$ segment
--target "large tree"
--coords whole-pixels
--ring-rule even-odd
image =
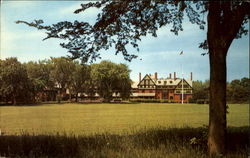
[[[52,71],[52,66],[49,62],[48,60],[43,60],[41,61],[35,62],[31,61],[27,63],[24,64],[24,65],[26,68],[29,79],[31,80],[34,86],[34,92],[35,94],[39,93],[43,93],[46,91],[44,90],[53,89],[54,87],[54,85],[50,77],[51,69]],[[41,100],[41,98],[37,98],[40,100]]]
[[[60,58],[51,58],[52,68],[50,75],[50,76],[52,80],[55,84],[55,85],[58,89],[57,101],[60,103],[63,93],[64,92],[66,92],[66,88],[70,88],[71,83],[72,79],[72,75],[75,70],[75,65],[73,61],[67,58],[63,57],[58,57]]]
[[[37,28],[47,30],[47,37],[44,39],[53,38],[59,38],[69,41],[60,45],[68,50],[74,58],[81,58],[84,62],[100,57],[99,50],[104,49],[108,49],[114,45],[116,49],[116,53],[122,53],[125,59],[129,61],[137,56],[127,52],[126,45],[131,45],[138,49],[137,42],[141,40],[141,37],[150,34],[156,37],[158,29],[168,24],[172,24],[172,31],[177,35],[179,31],[183,31],[182,24],[185,13],[191,23],[199,25],[201,29],[204,29],[205,23],[200,15],[207,15],[207,39],[199,45],[200,47],[208,49],[210,64],[210,95],[208,147],[210,155],[217,154],[225,154],[226,128],[226,58],[228,50],[233,40],[248,32],[244,29],[244,25],[249,18],[250,6],[249,1],[186,1],[174,0],[170,1],[164,0],[129,0],[117,1],[104,0],[93,3],[82,4],[80,9],[76,10],[75,13],[80,13],[91,7],[96,7],[103,10],[98,16],[94,26],[86,22],[81,22],[77,21],[73,22],[64,21],[48,26],[43,25],[43,20],[36,20],[33,22],[17,21]]]
[[[130,93],[130,89],[127,87],[131,87],[130,79],[129,76],[130,70],[129,70],[127,65],[121,64],[116,64],[109,61],[103,61],[99,64],[95,64],[91,65],[91,78],[93,81],[96,87],[98,94],[102,97],[103,97],[105,102],[110,102],[113,97],[113,94],[119,94],[121,98],[126,98]]]
[[[13,105],[16,105],[18,101],[23,103],[24,102],[26,103],[30,101],[30,99],[34,97],[33,90],[32,86],[33,87],[32,83],[29,79],[25,67],[16,59],[18,58],[8,58],[5,60],[1,61],[0,70],[0,93],[6,100],[6,102],[11,101]]]
[[[233,103],[244,103],[249,102],[250,94],[250,79],[245,77],[240,80],[234,80],[230,82],[232,83],[228,83],[227,90],[227,100]]]
[[[209,95],[209,90],[208,92],[209,86],[209,81],[201,82],[203,81],[193,81],[192,88],[193,86],[193,96],[192,98],[193,102],[197,103],[197,100],[198,102],[201,98],[204,101],[208,99]]]
[[[90,66],[88,65],[81,65],[78,63],[76,63],[75,68],[75,70],[72,74],[72,79],[70,83],[70,89],[72,89],[73,93],[74,93],[76,98],[76,102],[78,102],[78,94],[81,93],[87,93],[89,84],[88,84],[91,78],[90,77]]]

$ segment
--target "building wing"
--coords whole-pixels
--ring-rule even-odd
[[[156,87],[155,81],[147,74],[146,74],[144,78],[139,82],[138,87],[139,88],[140,88],[155,89]]]

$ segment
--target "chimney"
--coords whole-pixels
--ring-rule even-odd
[[[171,73],[169,73],[169,77],[171,80],[172,75],[171,77]]]
[[[174,72],[174,80],[176,80],[176,72]]]
[[[158,79],[157,74],[157,72],[155,72],[155,76],[154,76],[156,80]]]
[[[190,74],[190,79],[192,82],[193,77],[192,72]]]
[[[141,72],[139,72],[139,83],[141,80]]]

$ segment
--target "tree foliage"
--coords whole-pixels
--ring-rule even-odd
[[[75,96],[77,102],[78,100],[78,95],[84,96],[92,99],[97,94],[105,99],[105,101],[110,101],[115,93],[119,98],[128,98],[130,95],[131,81],[129,77],[130,70],[129,70],[127,65],[121,64],[116,64],[109,61],[103,61],[99,64],[88,65],[84,64],[79,64],[79,62],[73,61],[64,57],[58,58],[50,58],[52,59],[36,62],[21,63],[15,58],[9,58],[5,60],[0,60],[0,102],[4,101],[8,103],[10,100],[13,104],[20,103],[24,103],[50,100],[55,97],[57,91],[57,101],[61,102],[61,99],[71,99],[71,95]]]
[[[17,104],[17,101],[21,101],[25,103],[29,102],[33,97],[33,86],[31,81],[28,77],[27,72],[24,66],[15,58],[8,58],[5,60],[1,61],[0,78],[0,82],[1,84],[0,89],[0,93],[7,103],[10,101],[15,105]]]
[[[39,93],[43,93],[46,89],[53,89],[54,87],[54,83],[53,83],[51,78],[50,77],[51,72],[52,68],[52,66],[47,59],[42,61],[35,62],[31,61],[27,63],[24,63],[25,68],[26,68],[29,79],[32,81],[34,88],[34,92],[35,94]],[[38,100],[41,100],[41,98],[38,98]]]
[[[227,83],[227,103],[247,103],[249,102],[250,94],[250,79],[245,77],[241,79],[232,80],[232,81]],[[193,81],[193,93],[192,102],[197,103],[197,101],[202,100],[209,100],[209,81],[201,82],[203,81]]]
[[[90,66],[88,65],[84,65],[76,64],[75,66],[75,70],[72,75],[72,79],[70,83],[70,86],[74,93],[76,98],[76,103],[78,100],[78,94],[81,93],[87,93],[89,88],[93,88],[88,86],[91,79],[90,76]]]
[[[100,8],[103,11],[97,15],[96,23],[92,25],[86,22],[73,21],[75,22],[64,21],[48,26],[43,24],[43,20],[35,20],[34,22],[18,21],[15,23],[24,23],[30,26],[35,27],[40,30],[47,30],[47,37],[44,39],[55,38],[64,39],[68,42],[61,43],[61,47],[68,49],[68,52],[72,54],[72,58],[81,58],[83,62],[92,61],[101,56],[99,52],[102,48],[106,50],[113,46],[116,50],[116,54],[122,53],[125,59],[130,61],[138,56],[134,53],[130,54],[127,50],[128,45],[131,45],[139,51],[138,41],[140,41],[142,36],[151,35],[157,38],[157,31],[158,29],[167,25],[172,25],[171,32],[178,35],[179,31],[183,31],[182,22],[185,15],[186,15],[191,23],[199,25],[200,29],[204,29],[206,24],[204,17],[208,11],[209,1],[179,1],[175,0],[171,1],[159,0],[150,0],[136,1],[132,0],[118,1],[103,0],[99,2],[91,2],[87,4],[82,4],[80,9],[76,9],[75,13],[78,14],[92,7]],[[234,23],[237,19],[228,19],[239,12],[244,15],[248,12],[247,16],[243,16],[244,20],[243,23],[240,23],[241,28],[237,32],[237,38],[241,37],[242,34],[246,35],[247,31],[244,26],[244,25],[249,17],[249,2],[239,1],[230,1],[228,2],[220,1],[225,4],[225,7],[221,8],[221,19],[225,21],[224,24],[228,21]],[[201,42],[199,47],[206,49],[208,48],[206,39],[202,42]],[[223,29],[222,32],[227,33],[228,29]]]
[[[235,103],[247,103],[249,102],[250,94],[250,79],[245,77],[240,80],[236,80],[230,81],[232,82],[227,85],[227,98],[228,102]]]
[[[130,93],[131,82],[129,76],[130,71],[127,66],[128,65],[120,64],[116,64],[109,61],[103,61],[99,64],[93,64],[91,70],[91,79],[92,77],[94,83],[97,88],[97,91],[100,96],[104,98],[106,102],[109,102],[112,98],[114,91],[117,96],[119,92],[120,96],[124,98],[128,97]]]
[[[65,94],[66,92],[66,88],[70,88],[70,84],[71,86],[73,72],[75,71],[75,65],[73,61],[67,58],[62,57],[60,58],[51,58],[52,68],[50,75],[51,78],[53,82],[58,89],[58,94],[57,99],[59,103],[61,99],[64,91]]]
[[[192,102],[196,103],[200,100],[206,101],[204,100],[209,100],[209,81],[201,82],[203,81],[193,81],[193,93]]]

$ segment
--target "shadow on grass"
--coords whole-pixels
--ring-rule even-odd
[[[134,134],[126,135],[98,134],[91,136],[44,135],[32,136],[34,135],[8,136],[0,136],[0,156],[13,157],[88,157],[96,157],[94,158],[109,157],[152,157],[158,158],[163,157],[192,157],[194,158],[207,157],[207,128],[191,128],[187,127],[185,128],[159,128],[147,130]],[[227,143],[227,149],[228,153],[227,157],[247,157],[247,152],[249,145],[249,127],[228,127]]]

